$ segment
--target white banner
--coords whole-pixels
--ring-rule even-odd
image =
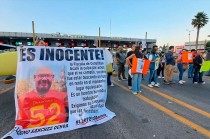
[[[143,50],[145,48],[147,48],[146,40],[142,40],[142,46]]]
[[[144,60],[143,60],[139,58],[138,57],[137,69],[136,67],[136,72],[142,73],[142,72],[144,65]]]
[[[27,46],[18,49],[18,66],[17,70],[15,94],[16,110],[16,123],[15,128],[2,138],[9,136],[16,139],[21,138],[27,138],[77,129],[97,124],[103,123],[113,118],[116,115],[105,107],[107,95],[107,81],[106,64],[108,64],[105,50],[101,49],[76,49],[53,47],[31,47]]]

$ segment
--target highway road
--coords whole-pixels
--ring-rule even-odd
[[[210,138],[210,77],[203,77],[206,82],[206,85],[200,84],[194,85],[191,80],[187,79],[185,74],[186,84],[182,85],[178,84],[166,85],[163,84],[163,79],[159,79],[160,84],[160,88],[149,88],[147,85],[147,80],[143,80],[141,85],[143,90],[141,94],[133,95],[127,87],[127,81],[117,81],[118,78],[112,77],[113,83],[116,85],[112,87],[108,87],[108,95],[106,105],[107,108],[116,113],[116,117],[105,123],[100,125],[75,130],[66,132],[38,137],[35,139],[48,139],[57,138],[62,139],[66,138],[77,139],[145,139],[205,139]],[[15,122],[15,112],[14,91],[11,87],[15,85],[13,84],[6,87],[11,89],[1,94],[0,95],[0,137],[1,137],[11,130],[14,126]],[[178,77],[176,73],[174,76],[174,81],[178,83]],[[2,82],[0,87],[3,87]]]

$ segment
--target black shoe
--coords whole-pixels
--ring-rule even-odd
[[[169,81],[170,84],[175,84],[175,82],[173,81]]]
[[[169,85],[170,83],[164,80],[164,84]]]

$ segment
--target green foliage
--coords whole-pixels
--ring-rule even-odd
[[[203,27],[208,23],[208,19],[207,14],[206,14],[203,12],[198,12],[195,16],[195,17],[196,18],[192,19],[192,23],[191,24],[198,29],[202,28]]]
[[[210,42],[209,40],[206,44],[206,48],[209,49],[210,49]]]

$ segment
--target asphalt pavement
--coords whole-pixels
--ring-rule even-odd
[[[88,127],[71,131],[38,137],[35,139],[50,139],[54,138],[65,139],[67,138],[76,139],[139,139],[203,139],[210,138],[210,77],[203,77],[206,82],[206,85],[200,84],[194,85],[191,80],[187,79],[185,72],[184,80],[187,80],[186,84],[182,85],[178,84],[178,75],[174,74],[174,80],[177,84],[167,85],[163,85],[163,79],[159,79],[160,84],[160,88],[149,88],[147,85],[147,80],[142,80],[142,93],[134,96],[127,87],[127,81],[117,81],[117,77],[111,77],[115,86],[111,87],[108,87],[108,93],[106,107],[115,113],[116,117],[107,122],[100,125]],[[15,124],[15,112],[14,89],[10,89],[10,91],[0,94],[0,137],[1,137],[11,130]],[[2,82],[0,87],[3,87]],[[147,79],[146,75],[144,79]]]

